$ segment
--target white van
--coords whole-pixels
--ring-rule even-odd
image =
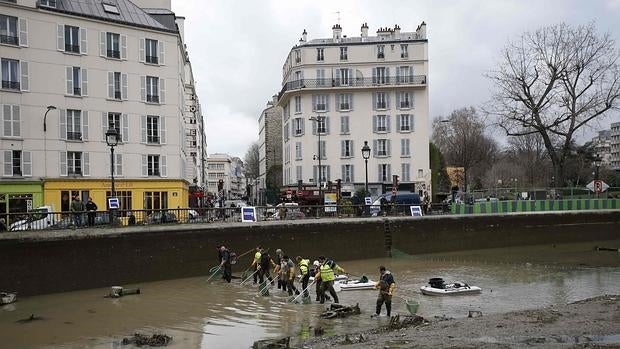
[[[58,223],[58,220],[53,212],[53,206],[42,206],[31,211],[27,213],[28,217],[27,219],[20,220],[13,223],[9,226],[9,231],[39,230],[46,229]]]

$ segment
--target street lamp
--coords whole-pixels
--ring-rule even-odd
[[[364,145],[361,150],[365,163],[365,195],[368,195],[368,160],[370,157],[371,149],[368,145],[368,141],[364,141]]]
[[[44,137],[44,156],[45,178],[47,178],[47,156],[46,151],[47,153],[46,145],[47,141],[46,130],[47,129],[46,124],[47,115],[51,110],[55,110],[57,109],[54,105],[49,105],[44,115],[43,125]]]
[[[323,205],[322,189],[323,173],[321,159],[322,161],[321,138],[321,133],[325,131],[324,128],[324,124],[322,128],[321,126],[325,119],[325,117],[320,115],[315,117],[311,117],[308,119],[317,122],[316,130],[318,137],[318,169],[319,181],[318,185],[319,191],[319,201],[320,199],[319,205]]]
[[[55,110],[58,108],[54,107],[56,106],[51,105],[47,106],[47,109],[44,115],[43,126],[43,131],[46,132],[46,121],[47,115],[51,110]]]
[[[114,147],[118,145],[118,141],[119,135],[118,131],[114,128],[110,128],[106,133],[106,144],[110,147],[111,157],[110,155],[111,165],[110,169],[111,173],[111,193],[110,198],[116,198],[115,186],[114,171],[114,164],[115,166],[114,157]],[[115,210],[110,207],[110,213],[109,211],[110,221],[111,225],[115,225]]]

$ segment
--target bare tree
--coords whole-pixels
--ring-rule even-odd
[[[548,183],[549,174],[551,171],[549,160],[542,137],[538,134],[529,134],[518,137],[509,137],[506,149],[506,155],[514,169],[519,168],[522,174],[521,183],[531,186],[554,184],[555,183]]]
[[[447,163],[453,166],[458,166],[463,167],[464,186],[466,190],[469,182],[468,173],[475,167],[487,167],[491,165],[492,159],[497,150],[497,146],[496,142],[485,134],[486,125],[474,107],[469,107],[456,110],[452,112],[448,118],[440,118],[435,120],[433,126],[433,141],[445,156]]]
[[[253,142],[250,146],[246,153],[244,157],[245,168],[246,172],[246,177],[250,179],[255,179],[259,177],[260,171],[259,166],[260,160],[259,145],[257,142]]]
[[[620,101],[620,71],[618,65],[619,53],[615,47],[615,43],[609,34],[597,35],[595,26],[591,24],[574,28],[565,24],[561,24],[542,28],[532,33],[524,33],[519,41],[509,43],[502,53],[502,57],[497,70],[491,72],[488,77],[496,87],[487,111],[496,117],[498,125],[510,136],[522,136],[530,134],[540,135],[552,163],[557,185],[564,185],[566,176],[565,166],[575,132],[594,120],[604,117],[608,111],[618,108]]]

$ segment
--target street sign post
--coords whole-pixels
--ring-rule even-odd
[[[595,193],[600,193],[604,192],[609,188],[608,184],[601,180],[594,180],[587,184],[586,188]]]

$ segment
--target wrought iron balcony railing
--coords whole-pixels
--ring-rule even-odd
[[[377,77],[355,78],[342,79],[338,78],[330,79],[326,78],[320,79],[302,79],[290,81],[285,83],[278,95],[279,100],[285,93],[292,90],[296,90],[306,88],[315,88],[368,87],[393,86],[400,86],[411,85],[422,86],[426,85],[426,75],[414,75],[412,76],[393,76]]]
[[[0,35],[0,43],[12,45],[19,45],[19,40],[17,36],[14,36]]]
[[[69,132],[68,130],[67,135],[67,140],[72,140],[81,141],[82,139],[82,133],[80,132]]]
[[[107,50],[107,57],[114,58],[120,59],[120,51],[116,50]]]
[[[158,136],[147,136],[147,143],[152,144],[159,144],[160,142],[160,137]]]
[[[147,54],[146,58],[146,62],[149,63],[154,64],[158,64],[158,57],[156,56],[148,56]]]
[[[20,82],[14,81],[12,81],[2,80],[2,88],[5,89],[20,90]]]
[[[157,95],[147,95],[147,102],[155,103],[159,103],[159,96]]]
[[[77,96],[81,96],[81,88],[78,87],[74,87],[73,90],[73,95]]]
[[[67,52],[80,53],[80,49],[79,45],[65,44],[65,51]]]

